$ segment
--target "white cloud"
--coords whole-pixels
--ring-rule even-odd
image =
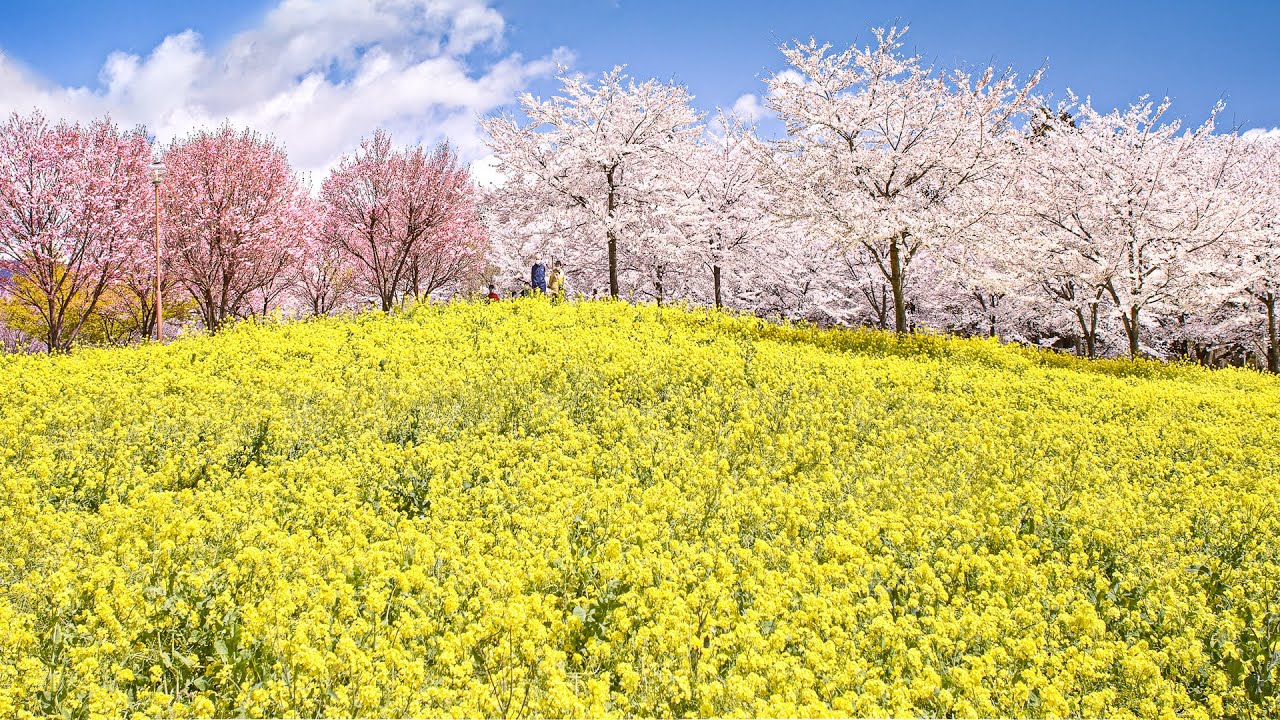
[[[495,155],[489,154],[472,162],[470,166],[471,173],[477,185],[483,188],[502,187],[508,179],[498,168],[498,160]]]
[[[741,96],[737,99],[732,107],[732,112],[740,118],[749,122],[755,122],[759,120],[766,114],[767,110],[762,104],[758,95],[748,93]]]
[[[475,118],[511,101],[530,81],[572,61],[568,51],[560,48],[547,57],[527,59],[514,52],[476,68],[474,50],[483,49],[500,54],[505,26],[502,16],[484,0],[281,0],[259,25],[239,34],[220,49],[206,48],[199,34],[189,30],[168,37],[144,56],[116,51],[106,58],[94,87],[65,87],[49,83],[0,52],[0,112],[27,112],[37,107],[49,116],[84,120],[107,112],[124,125],[144,124],[163,142],[227,119],[272,135],[285,144],[296,167],[319,175],[376,127],[386,127],[400,143],[433,142],[447,135],[468,162],[487,154]]]
[[[1249,139],[1275,139],[1280,140],[1280,127],[1275,127],[1270,129],[1260,128],[1251,129],[1243,133],[1242,137]]]
[[[808,80],[805,75],[793,69],[786,69],[777,73],[774,77],[774,82],[781,84],[787,84],[803,86],[808,85]]]

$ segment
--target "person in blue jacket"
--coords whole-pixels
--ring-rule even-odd
[[[545,294],[547,292],[546,271],[545,265],[541,261],[537,261],[532,265],[531,276],[531,284],[535,291]]]

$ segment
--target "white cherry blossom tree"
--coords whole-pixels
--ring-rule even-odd
[[[1241,228],[1242,215],[1232,197],[1241,188],[1230,180],[1238,155],[1234,138],[1214,138],[1212,118],[1196,129],[1183,132],[1180,120],[1166,121],[1169,101],[1156,105],[1145,98],[1125,109],[1102,113],[1087,102],[1065,106],[1059,116],[1048,121],[1053,128],[1028,146],[1027,181],[1020,188],[1026,214],[1032,219],[1021,235],[1030,250],[1022,259],[1024,269],[1037,266],[1038,284],[1076,313],[1086,342],[1093,346],[1099,298],[1107,300],[1118,320],[1130,355],[1162,354],[1154,344],[1143,344],[1143,331],[1156,332],[1160,316],[1180,314],[1208,276],[1201,265],[1213,256],[1213,247]]]
[[[808,220],[813,230],[842,245],[859,245],[890,287],[894,304],[894,326],[900,333],[908,330],[908,272],[919,255],[986,212],[993,187],[1008,179],[1007,167],[1017,155],[1012,150],[1021,140],[1019,120],[1038,105],[1033,93],[1040,74],[1021,82],[1015,73],[989,67],[974,75],[959,69],[941,72],[900,51],[905,28],[876,29],[874,45],[837,52],[812,40],[781,48],[790,68],[770,78],[768,105],[786,125],[787,137],[777,143],[766,182],[784,215]]]
[[[567,250],[581,261],[604,265],[610,295],[617,299],[622,288],[620,275],[627,274],[631,290],[663,292],[663,274],[680,265],[679,259],[666,259],[681,236],[671,225],[683,167],[703,129],[701,115],[690,106],[692,98],[685,87],[652,80],[637,83],[618,66],[594,83],[581,76],[561,76],[561,94],[545,100],[524,93],[519,100],[526,122],[509,115],[485,119],[482,124],[505,184],[491,191],[509,228],[524,223],[536,226],[546,248]]]

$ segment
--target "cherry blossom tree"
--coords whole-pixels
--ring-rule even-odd
[[[1025,337],[1028,307],[1022,300],[1027,280],[1013,260],[1019,249],[1009,247],[1006,240],[986,224],[974,228],[973,236],[943,245],[934,253],[939,281],[933,287],[933,293],[940,307],[940,318],[952,332],[970,336],[979,335],[1009,339]]]
[[[761,316],[811,320],[822,322],[859,322],[862,318],[850,313],[853,306],[849,301],[853,293],[841,274],[839,261],[843,248],[831,245],[822,235],[809,231],[803,222],[775,223],[768,236],[759,243],[748,247],[750,262],[740,263],[731,279],[736,280],[737,290],[731,297],[734,306]]]
[[[354,299],[358,290],[357,269],[341,247],[325,241],[323,234],[318,232],[310,238],[304,247],[295,287],[295,296],[300,305],[313,316],[327,315],[349,305]]]
[[[140,250],[139,236],[149,216],[147,168],[151,153],[143,130],[122,131],[107,117],[85,125],[62,123],[51,125],[41,114],[13,115],[0,128],[0,262],[5,266],[6,288],[12,300],[32,311],[38,319],[48,352],[67,351],[105,292],[120,279],[122,271]]]
[[[443,189],[440,196],[451,194],[454,199],[448,206],[449,218],[426,237],[426,242],[420,243],[410,255],[406,283],[406,293],[416,299],[429,297],[434,292],[445,289],[461,290],[478,279],[487,267],[488,238],[475,203],[476,190],[468,175],[456,175],[456,180]]]
[[[281,276],[297,263],[307,236],[314,231],[315,221],[305,186],[291,168],[283,148],[273,140],[248,129],[239,130],[226,123],[215,130],[201,130],[171,144],[163,155],[168,171],[162,194],[165,248],[170,270],[196,302],[206,328],[215,333],[227,320],[255,311],[255,298],[275,287]]]
[[[1122,327],[1130,356],[1143,353],[1142,330],[1154,327],[1153,313],[1177,313],[1179,302],[1194,294],[1205,275],[1196,265],[1212,257],[1211,247],[1240,227],[1241,217],[1231,198],[1243,188],[1229,182],[1233,165],[1238,161],[1235,138],[1214,138],[1212,118],[1194,131],[1182,132],[1179,120],[1165,122],[1169,101],[1156,105],[1144,99],[1126,109],[1100,113],[1087,102],[1072,108],[1074,120],[1069,126],[1060,118],[1048,120],[1055,128],[1030,145],[1029,183],[1023,187],[1026,211],[1037,221],[1024,236],[1040,246],[1027,258],[1043,265],[1040,284],[1074,309],[1090,346],[1100,296],[1109,300]],[[1146,352],[1159,354],[1151,345]]]
[[[1269,372],[1280,373],[1280,230],[1280,140],[1265,137],[1249,140],[1242,145],[1243,160],[1236,169],[1236,174],[1246,189],[1233,197],[1243,207],[1245,222],[1243,230],[1232,235],[1217,256],[1218,287],[1223,290],[1222,303],[1227,311],[1218,316],[1219,324],[1229,324],[1226,332],[1235,334],[1248,344],[1258,346]]]
[[[1001,265],[1019,292],[1017,302],[1034,319],[1038,329],[1053,344],[1065,342],[1081,356],[1094,357],[1101,351],[1099,336],[1106,324],[1103,310],[1107,302],[1105,290],[1093,281],[1090,259],[1081,253],[1079,246],[1062,242],[1062,236],[1039,208],[1047,202],[1044,193],[1056,190],[1046,183],[1046,167],[1053,162],[1055,149],[1046,143],[1050,133],[1067,133],[1076,131],[1076,120],[1064,109],[1041,108],[1037,118],[1029,127],[1030,142],[1022,148],[1023,156],[1017,169],[1018,181],[1005,195],[1007,203],[987,226],[988,238],[977,244],[991,263]]]
[[[263,255],[262,281],[233,312],[240,318],[255,315],[266,315],[275,310],[292,311],[289,302],[302,280],[302,273],[308,250],[318,232],[320,209],[319,203],[308,194],[296,198],[299,207],[294,210],[300,217],[306,218],[306,225],[297,229],[290,239],[290,243],[297,243],[284,252],[271,253]]]
[[[320,196],[325,206],[321,240],[356,266],[362,289],[378,300],[383,311],[391,309],[400,297],[424,297],[439,289],[463,283],[480,272],[486,248],[486,238],[475,203],[475,188],[468,169],[459,162],[456,152],[444,142],[429,152],[418,146],[397,150],[389,134],[379,129],[352,154],[343,157],[324,182]]]
[[[1108,338],[1104,315],[1107,301],[1105,288],[1093,282],[1090,259],[1072,247],[1060,245],[1053,234],[1034,221],[1022,224],[1021,232],[1011,232],[1005,237],[1020,242],[1018,251],[1009,253],[1005,258],[1013,267],[1017,276],[1027,282],[1020,302],[1039,317],[1044,328],[1057,335],[1069,338],[1079,354],[1086,357],[1096,357],[1101,351],[1100,338]],[[1019,214],[1008,217],[1023,217]]]
[[[1258,204],[1254,205],[1253,220],[1248,236],[1252,239],[1248,264],[1252,271],[1247,275],[1253,279],[1249,286],[1250,293],[1265,310],[1266,357],[1269,371],[1280,374],[1280,332],[1277,327],[1280,322],[1277,304],[1280,300],[1280,140],[1272,138],[1254,141],[1250,154],[1252,161],[1247,167],[1255,169],[1259,187]]]
[[[121,312],[127,315],[138,339],[155,337],[156,310],[155,303],[156,279],[156,260],[153,246],[147,237],[140,251],[128,258],[122,267],[118,284],[116,289]],[[171,262],[162,255],[161,288],[165,319],[177,320],[190,313],[193,303],[185,294],[185,290],[174,273],[170,271]],[[147,231],[155,230],[150,224],[155,219],[149,219]]]
[[[593,83],[580,76],[561,76],[562,93],[546,101],[525,93],[519,101],[528,122],[506,116],[481,121],[506,184],[492,192],[509,229],[524,223],[537,224],[550,213],[556,222],[541,227],[544,236],[543,251],[561,251],[606,270],[610,296],[620,297],[620,275],[630,275],[630,288],[662,297],[667,291],[665,273],[682,267],[683,238],[674,226],[681,169],[702,130],[701,116],[690,107],[692,98],[684,87],[652,80],[636,83],[618,66]]]
[[[1039,73],[1022,83],[1014,73],[989,67],[975,75],[957,69],[943,74],[922,63],[921,58],[900,53],[904,29],[874,29],[875,45],[835,53],[814,41],[783,46],[782,51],[791,67],[769,79],[768,105],[786,125],[787,137],[775,144],[770,171],[764,177],[785,216],[809,220],[811,227],[841,245],[860,245],[893,291],[895,327],[900,333],[908,330],[908,273],[913,262],[923,252],[987,211],[985,201],[999,194],[992,189],[1007,179],[1014,146],[1023,138],[1016,124],[1037,105],[1032,93],[1039,80]]]
[[[753,150],[754,132],[734,116],[721,116],[719,124],[723,130],[721,134],[701,139],[686,160],[686,169],[680,171],[683,181],[678,186],[679,197],[683,202],[675,225],[685,238],[694,260],[710,275],[711,301],[717,308],[724,306],[725,271],[736,275],[735,282],[752,266],[758,267],[769,262],[763,247],[777,240],[777,223],[769,210],[770,200],[759,179],[760,164]]]

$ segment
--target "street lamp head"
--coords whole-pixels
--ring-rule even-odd
[[[158,157],[150,164],[151,178],[151,182],[155,185],[160,185],[165,175],[166,168],[162,161]]]

